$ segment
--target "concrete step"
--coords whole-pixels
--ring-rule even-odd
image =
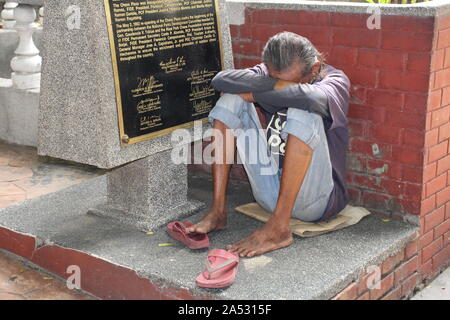
[[[242,260],[235,283],[227,289],[204,289],[196,287],[195,278],[204,268],[202,262],[206,258],[208,250],[191,251],[178,243],[172,246],[158,246],[162,244],[176,242],[166,234],[164,227],[160,227],[150,235],[136,229],[118,224],[108,219],[87,215],[88,209],[106,201],[106,176],[100,176],[62,190],[0,210],[0,247],[23,257],[60,277],[66,278],[71,275],[67,270],[70,265],[79,266],[81,271],[81,289],[103,299],[331,299],[355,279],[360,271],[371,265],[376,265],[405,246],[417,231],[417,227],[400,221],[383,222],[380,217],[370,215],[349,228],[310,238],[295,238],[292,246],[257,257]],[[231,182],[229,188],[229,223],[226,230],[210,233],[211,248],[221,248],[245,237],[263,224],[232,210],[238,205],[254,201],[248,184],[241,182]],[[189,178],[190,196],[209,204],[212,196],[210,176],[193,172]],[[196,223],[204,214],[206,209],[186,219]]]

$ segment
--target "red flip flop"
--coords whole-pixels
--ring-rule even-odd
[[[206,234],[194,233],[188,233],[185,228],[192,226],[193,224],[189,222],[182,222],[176,221],[168,224],[167,229],[168,234],[173,238],[181,242],[191,249],[200,249],[209,247],[209,239]]]
[[[196,282],[197,286],[207,288],[222,288],[227,287],[233,284],[235,279],[239,262],[239,257],[233,253],[220,249],[212,249],[208,254],[208,256],[205,262],[206,269],[196,278]]]

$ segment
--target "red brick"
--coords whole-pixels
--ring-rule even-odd
[[[401,286],[397,286],[399,287],[395,288],[383,296],[381,300],[400,300],[402,292],[402,290]]]
[[[450,138],[450,122],[446,124],[439,127],[439,137],[438,142],[441,142],[445,140]]]
[[[450,201],[450,187],[448,183],[447,182],[447,187],[441,191],[436,194],[436,205],[439,207],[441,205],[445,204]]]
[[[429,245],[434,239],[434,230],[429,230],[419,238],[418,242],[418,246],[419,250],[420,250]]]
[[[379,87],[386,89],[393,89],[407,91],[424,92],[428,90],[429,75],[425,73],[415,73],[409,72],[405,73],[400,71],[394,70],[381,70],[380,72]]]
[[[447,148],[448,146],[448,141],[446,140],[436,145],[429,148],[428,161],[428,163],[430,163],[434,161],[436,161],[446,156],[448,152]]]
[[[415,165],[419,166],[422,165],[423,158],[423,154],[420,150],[414,149],[410,149],[404,148],[400,146],[394,146],[392,147],[393,159],[400,162],[404,164]]]
[[[438,159],[437,170],[437,175],[441,175],[440,174],[445,172],[449,170],[450,170],[450,154],[443,158],[439,160]]]
[[[282,26],[286,31],[290,31],[298,34],[309,39],[314,45],[325,45],[331,47],[332,43],[332,34],[328,27],[315,26],[303,25],[293,25],[289,26]]]
[[[243,58],[245,57],[241,58],[241,67],[244,68],[252,67],[256,65],[257,64],[261,63],[261,61],[260,59],[252,58]]]
[[[405,69],[404,67],[406,58],[406,54],[400,52],[384,51],[379,51],[376,61],[376,67],[379,67],[381,69],[403,70]],[[417,63],[417,67],[414,69],[419,69],[421,68],[417,68],[422,65]],[[410,69],[410,71],[417,71],[422,72],[422,70],[414,70]]]
[[[448,47],[448,46],[450,42],[450,29],[446,29],[446,30],[439,31],[438,36],[437,50],[438,49],[444,48]]]
[[[366,29],[366,22],[369,16],[366,14],[359,14],[337,13],[331,13],[331,25],[333,26],[344,27],[354,27],[362,29]]]
[[[231,38],[239,38],[239,26],[235,25],[231,25],[230,23],[230,32]]]
[[[447,179],[446,174],[442,174],[438,176],[430,181],[426,183],[426,197],[428,197],[445,188],[447,183]]]
[[[432,88],[435,89],[443,88],[450,85],[450,69],[446,68],[448,69],[445,69],[434,72],[434,78],[435,76],[434,83],[434,84]]]
[[[366,175],[368,174],[363,174],[353,173],[352,176],[353,176],[352,180],[354,185],[360,186],[364,186],[371,189],[380,191],[384,190],[383,186],[382,185],[381,179],[377,177]]]
[[[433,271],[440,271],[443,267],[447,267],[450,261],[450,246],[446,246],[448,247],[445,247],[434,256],[433,255],[432,261],[433,267]]]
[[[442,67],[446,68],[449,68],[450,66],[450,48],[446,48],[445,51],[444,66]]]
[[[377,79],[378,70],[376,70],[372,68],[353,68],[346,71],[346,75],[352,80],[351,81],[353,85],[357,85],[371,87],[375,87]]]
[[[252,23],[264,23],[271,24],[274,22],[277,15],[277,10],[267,9],[269,10],[256,10],[252,12]]]
[[[426,262],[421,264],[419,267],[419,273],[422,275],[430,275],[432,271],[432,261],[431,259]]]
[[[350,91],[350,102],[360,104],[364,104],[366,101],[366,95],[367,89],[363,87],[355,86],[351,86]]]
[[[278,11],[277,21],[281,24],[307,25],[317,25],[319,26],[330,25],[330,14],[327,12],[297,11],[299,10],[286,11]]]
[[[436,206],[436,195],[433,194],[431,197],[424,199],[421,203],[421,208],[420,210],[422,215],[428,213],[433,210]]]
[[[430,164],[425,166],[423,173],[423,181],[424,183],[429,181],[435,178],[436,176],[437,162],[433,162]]]
[[[374,123],[380,123],[378,124],[385,123],[386,119],[386,109],[383,107],[379,106],[377,107],[368,107],[369,110],[368,115],[368,120],[369,120]]]
[[[388,125],[397,126],[404,128],[419,130],[423,130],[425,126],[425,120],[423,116],[409,113],[407,112],[401,112],[393,111],[389,113],[389,117],[387,117],[386,122]]]
[[[442,89],[438,89],[430,92],[428,100],[428,110],[432,110],[437,109],[441,107],[441,103]]]
[[[402,283],[402,290],[401,297],[406,297],[410,295],[414,290],[417,286],[419,281],[418,273],[415,273],[408,278]]]
[[[371,293],[367,292],[363,294],[358,297],[357,300],[370,300],[370,294]]]
[[[374,49],[359,48],[358,51],[358,57],[357,61],[359,66],[373,67],[376,65],[377,55],[379,52],[378,50]]]
[[[402,262],[405,256],[404,254],[404,250],[401,250],[400,252],[387,258],[382,264],[381,267],[382,277],[391,271],[398,265]]]
[[[444,65],[445,51],[445,49],[440,49],[442,50],[438,50],[434,51],[432,56],[431,63],[431,71],[436,71],[442,69]]]
[[[449,219],[450,217],[450,202],[447,202],[446,207],[446,215],[445,219]],[[450,178],[450,175],[448,175],[449,176]]]
[[[409,53],[408,55],[407,68],[408,71],[419,72],[430,72],[431,66],[431,54],[429,53]]]
[[[366,123],[364,122],[360,122],[352,121],[350,120],[348,125],[351,137],[352,136],[358,136],[360,137],[365,136],[365,131]]]
[[[406,199],[396,199],[396,202],[400,204],[401,205],[401,209],[400,212],[406,213],[414,215],[419,215],[420,213],[420,206],[421,202],[419,201],[414,201]]]
[[[350,138],[350,151],[354,153],[367,154],[367,155],[371,153],[371,142],[364,140],[360,138]]]
[[[251,24],[248,23],[240,26],[239,25],[239,30],[240,38],[243,39],[253,39]]]
[[[432,33],[415,34],[412,38],[410,32],[386,31],[382,33],[382,39],[381,48],[389,50],[411,51],[422,52],[429,52],[432,47],[432,40],[433,38]]]
[[[345,28],[335,27],[337,28],[333,28],[333,44],[360,48],[378,48],[380,41],[380,31],[378,30],[359,29]]]
[[[252,56],[257,56],[261,55],[261,49],[260,42],[258,41],[233,41],[232,46],[233,44],[233,52],[238,52],[241,54]]]
[[[446,106],[450,104],[450,85],[449,87],[443,88],[442,102],[442,106]]]
[[[438,252],[442,249],[443,245],[443,237],[440,237],[435,240],[429,245],[422,250],[421,254],[421,258],[422,264],[430,259]]]
[[[425,132],[425,137],[424,146],[427,147],[431,147],[437,144],[438,142],[439,132],[439,128],[435,128],[431,130]]]
[[[375,300],[379,299],[382,295],[389,291],[393,286],[394,282],[394,274],[391,273],[386,277],[382,279],[380,285],[380,289],[373,289],[369,290],[370,294],[370,298],[371,300]]]
[[[358,189],[350,187],[348,187],[349,198],[351,203],[356,204],[360,204],[361,191]]]
[[[448,219],[444,221],[440,224],[438,225],[434,228],[434,238],[437,238],[443,235],[448,231],[450,230],[450,219]]]
[[[450,110],[450,106],[449,106],[433,111],[432,114],[432,121],[431,125],[433,129],[434,128],[447,123],[449,122]],[[449,76],[450,78],[450,73]]]
[[[403,130],[403,143],[401,144],[408,146],[420,148],[423,148],[425,144],[425,136],[423,132],[420,131],[406,130],[407,129]]]
[[[425,114],[427,110],[427,104],[428,94],[419,94],[408,92],[405,96],[405,98],[404,111],[409,112],[411,112],[417,114]]]
[[[382,185],[385,191],[390,195],[394,195],[398,196],[399,195],[403,195],[405,192],[405,184],[402,182],[396,181],[394,180],[382,179]],[[410,196],[410,200],[415,200],[420,201],[421,199],[420,197],[416,198]]]
[[[401,16],[383,16],[382,20],[382,24],[381,26],[383,30],[387,30],[404,31],[409,32],[413,29],[415,33],[428,33],[433,32],[434,22],[434,17]]]
[[[352,283],[336,296],[332,299],[335,300],[355,300],[357,296],[357,285],[356,283]]]
[[[369,110],[367,106],[363,105],[359,105],[352,103],[351,102],[349,106],[349,110],[348,117],[351,118],[356,119],[360,119],[367,120],[368,118],[368,112]]]
[[[346,65],[353,66],[356,64],[357,50],[356,48],[346,47],[337,46],[332,49],[332,51],[330,59],[330,63],[342,65]]]
[[[377,141],[388,143],[397,144],[399,144],[401,140],[402,133],[402,129],[398,127],[390,127],[387,125],[371,125],[369,128],[369,136],[373,138]]]
[[[404,95],[403,93],[395,92],[388,90],[369,89],[367,96],[367,102],[371,105],[375,107],[381,106],[386,107],[390,107],[394,110],[401,111],[403,105]]]
[[[387,195],[379,193],[376,193],[366,190],[363,191],[362,200],[363,204],[369,208],[374,209],[387,210],[391,207],[389,205],[391,197],[387,196]]]
[[[421,184],[414,184],[406,183],[404,188],[404,192],[403,195],[407,197],[408,199],[420,201],[422,200],[422,191],[423,185]]]
[[[423,173],[422,168],[418,167],[403,166],[403,172],[402,176],[404,181],[415,183],[422,183],[423,177]]]
[[[415,240],[409,243],[408,244],[405,249],[405,259],[409,259],[412,257],[417,254],[418,250],[418,241],[420,240]]]
[[[437,30],[444,30],[450,28],[450,16],[446,15],[442,16],[437,16],[436,19],[436,26]]]

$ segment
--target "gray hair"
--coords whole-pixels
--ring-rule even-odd
[[[296,61],[300,62],[305,66],[302,72],[302,76],[308,75],[311,71],[312,67],[315,62],[320,61],[323,65],[323,57],[309,40],[306,38],[294,33],[284,31],[286,32],[281,32],[271,37],[266,44],[263,50],[262,57],[263,62],[270,65],[276,71],[280,72],[285,70],[291,66]]]

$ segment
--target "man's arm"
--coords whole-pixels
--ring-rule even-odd
[[[254,92],[253,95],[254,101],[258,103],[262,108],[271,113],[274,113],[283,109],[290,108],[296,108],[319,114],[321,117],[329,117],[328,99],[324,91],[315,85],[307,84],[299,84],[287,81],[279,80],[274,87],[274,90],[262,92]]]
[[[277,79],[261,75],[249,69],[243,69],[241,70],[225,70],[218,73],[213,79],[211,83],[212,87],[219,91],[227,93],[235,94],[239,94],[251,92],[260,92],[269,91],[273,89]]]

